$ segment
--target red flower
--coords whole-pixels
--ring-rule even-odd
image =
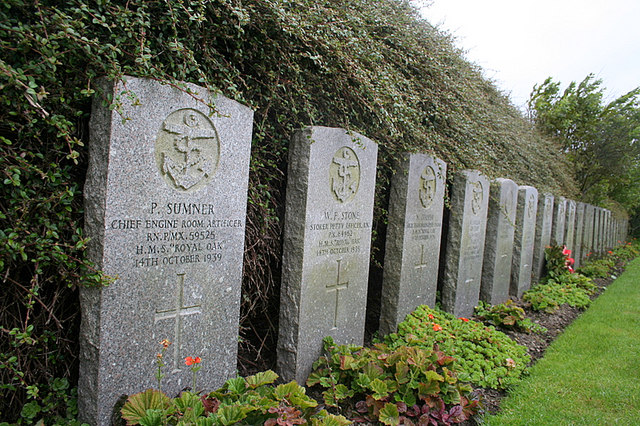
[[[608,251],[608,254],[612,255],[614,253],[611,251],[612,250]]]
[[[570,273],[574,273],[574,269],[570,266],[568,266],[568,271],[569,269]]]
[[[458,318],[464,322],[468,322],[469,320],[468,318],[460,317]]]
[[[190,356],[189,356],[185,358],[185,363],[187,366],[191,366],[191,365],[200,363],[201,362],[201,358],[200,357],[196,357],[194,358]]]
[[[570,256],[571,254],[571,250],[569,249],[565,246],[563,246],[563,249],[562,254],[566,256]]]
[[[433,326],[433,331],[441,331],[442,329],[441,325],[435,324]]]
[[[428,314],[428,318],[430,319],[434,319],[434,316],[432,314]]]
[[[567,258],[566,262],[565,260],[565,265],[568,266],[570,266],[574,264],[575,262],[576,261],[572,258]]]

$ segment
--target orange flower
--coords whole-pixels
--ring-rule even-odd
[[[433,326],[433,331],[441,331],[442,329],[441,325],[435,324]]]
[[[469,320],[468,318],[460,317],[459,319],[463,321],[464,322],[468,322]]]
[[[167,339],[165,339],[160,342],[160,343],[165,349],[169,347],[168,346],[172,343]]]
[[[434,316],[432,314],[428,314],[428,318],[430,319],[434,319]]]
[[[196,357],[194,358],[190,356],[185,358],[185,363],[187,366],[191,366],[191,365],[200,363],[201,362],[201,358],[200,357]]]

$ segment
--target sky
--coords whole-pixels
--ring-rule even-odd
[[[514,104],[524,110],[524,106],[535,84],[541,84],[548,76],[560,82],[563,90],[571,81],[580,82],[590,73],[603,80],[605,91],[605,101],[610,101],[640,86],[640,0],[433,0],[430,6],[420,8],[422,15],[432,24],[452,34],[456,39],[456,45],[466,51],[467,59],[482,67],[485,77],[494,81],[503,92],[509,95]]]

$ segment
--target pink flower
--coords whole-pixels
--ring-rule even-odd
[[[566,256],[570,256],[571,254],[571,250],[569,249],[565,246],[563,246],[563,249],[562,254]]]
[[[574,259],[569,257],[565,262],[566,267],[567,266],[570,266],[574,264],[575,262],[575,260]]]
[[[570,266],[568,266],[568,271],[569,269],[570,273],[574,273],[574,269]]]

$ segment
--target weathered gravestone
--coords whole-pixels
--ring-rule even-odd
[[[585,216],[585,204],[581,202],[577,202],[576,205],[575,228],[574,235],[575,241],[574,239],[573,251],[574,249],[573,257],[575,261],[575,265],[574,268],[578,268],[582,264],[581,260],[583,256],[583,243]]]
[[[455,174],[451,195],[451,208],[449,218],[446,248],[444,274],[442,282],[442,303],[444,310],[458,316],[471,316],[478,302],[480,288],[489,194],[489,181],[477,171],[471,170],[465,170]]]
[[[551,236],[551,245],[557,245],[562,246],[564,243],[564,235],[566,216],[566,199],[563,197],[556,197],[554,201],[553,216]]]
[[[405,154],[397,167],[392,183],[389,204],[389,215],[386,240],[381,306],[380,331],[383,335],[395,332],[398,324],[419,305],[435,306],[442,225],[446,171],[446,164],[441,160],[422,154]]]
[[[480,293],[480,299],[493,305],[505,302],[509,296],[509,288],[511,276],[511,270],[514,235],[516,220],[516,208],[518,193],[518,186],[513,180],[499,178],[491,181],[489,199],[488,212]]]
[[[573,252],[575,248],[575,230],[576,208],[576,202],[573,200],[566,200],[565,232],[565,245]]]
[[[211,97],[203,87],[186,85],[195,95],[149,80],[126,77],[126,83],[103,81],[101,86],[107,96],[120,97],[120,111],[111,110],[98,99],[94,103],[90,126],[90,159],[85,188],[85,230],[90,239],[89,256],[105,273],[117,279],[104,289],[81,289],[82,312],[79,393],[80,418],[91,424],[108,424],[112,409],[120,396],[155,387],[156,355],[161,351],[160,340],[167,339],[172,342],[164,355],[162,389],[172,396],[191,383],[192,375],[182,359],[190,355],[202,358],[199,385],[207,389],[213,389],[235,374],[249,161],[253,111],[224,97]],[[216,104],[213,115],[204,101]],[[125,89],[135,96],[124,95]]]
[[[536,227],[534,243],[534,251],[532,271],[532,279],[535,283],[540,279],[544,271],[545,259],[545,249],[550,245],[552,225],[554,198],[552,194],[544,193],[538,200],[536,220]]]
[[[594,212],[594,252],[600,254],[602,251],[601,241],[602,233],[601,235],[602,229],[602,209],[599,207],[595,207]]]
[[[522,294],[531,287],[533,257],[538,198],[538,192],[536,188],[529,186],[520,186],[518,192],[518,197],[515,232],[513,250],[513,260],[511,272],[511,276],[510,295],[518,298],[522,297]]]
[[[337,344],[363,344],[368,281],[372,218],[377,157],[377,144],[362,135],[335,128],[309,127],[297,132],[293,137],[290,147],[285,220],[277,367],[284,380],[296,379],[300,384],[305,382],[312,368],[312,363],[322,354],[322,338],[332,336]]]

